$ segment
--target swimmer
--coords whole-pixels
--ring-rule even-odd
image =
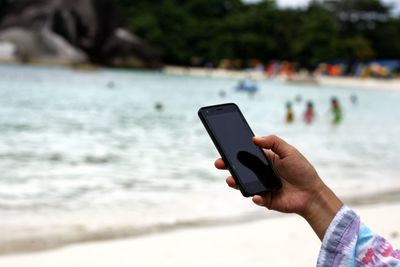
[[[351,102],[354,106],[355,105],[358,103],[358,98],[356,94],[352,94],[350,97]]]
[[[299,93],[297,96],[296,94],[295,101],[295,102],[300,103],[302,102],[302,97]]]
[[[113,81],[109,81],[107,84],[107,88],[110,89],[114,89],[115,87],[115,83]]]
[[[221,90],[219,91],[219,95],[221,98],[225,98],[226,96],[226,91],[225,90]]]
[[[287,102],[286,107],[286,123],[290,124],[293,123],[294,119],[294,114],[292,106],[292,103],[291,102]]]
[[[304,120],[306,124],[311,124],[313,123],[315,114],[314,113],[314,107],[313,102],[309,101],[307,104],[306,110],[304,114]]]
[[[339,124],[342,120],[343,119],[342,112],[338,99],[335,97],[334,96],[331,100],[331,108],[332,120],[332,124],[337,125],[335,124]]]
[[[157,102],[154,107],[155,107],[156,110],[160,112],[162,111],[164,107],[162,103],[161,102]]]

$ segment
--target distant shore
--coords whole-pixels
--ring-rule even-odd
[[[221,78],[242,79],[265,80],[274,80],[284,82],[289,82],[292,84],[311,84],[323,86],[346,87],[372,89],[387,90],[400,91],[400,78],[385,79],[350,77],[336,77],[319,75],[313,78],[299,77],[290,81],[284,76],[269,77],[264,73],[260,71],[248,70],[238,71],[240,70],[211,69],[187,67],[167,66],[163,69],[164,73],[176,75],[186,75],[198,77],[208,77]]]
[[[384,79],[370,78],[350,77],[338,76],[338,77],[319,75],[311,78],[299,75],[294,77],[292,80],[282,75],[271,77],[260,71],[250,70],[238,70],[216,69],[191,67],[171,66],[165,66],[162,70],[163,73],[174,75],[199,77],[222,78],[242,80],[249,79],[257,81],[266,80],[270,80],[300,85],[329,86],[343,88],[359,88],[377,90],[381,90],[400,91],[400,78]],[[70,67],[73,69],[80,71],[97,71],[101,69],[101,66],[90,64],[78,64],[74,65],[68,64],[62,64],[58,62],[37,62],[33,61],[28,65],[39,66],[55,66]],[[1,60],[0,64],[6,65],[9,64],[15,65],[21,64],[14,61],[9,61]]]

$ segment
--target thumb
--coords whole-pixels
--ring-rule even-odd
[[[275,153],[281,158],[285,158],[286,157],[293,151],[293,147],[280,138],[274,135],[270,135],[272,136],[258,137],[254,137],[253,140],[254,143],[262,148],[271,150]]]

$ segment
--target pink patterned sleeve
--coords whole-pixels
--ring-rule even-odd
[[[381,267],[400,267],[400,251],[395,249],[383,238],[372,231],[359,221],[361,220],[356,213],[344,205],[331,223],[325,235],[318,260],[317,267],[348,267],[352,266]]]

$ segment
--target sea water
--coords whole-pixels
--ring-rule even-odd
[[[108,238],[132,236],[166,229],[262,218],[276,214],[254,206],[250,201],[226,186],[224,181],[228,173],[214,169],[213,164],[218,154],[197,116],[197,110],[202,106],[228,102],[237,102],[256,135],[277,134],[298,148],[317,169],[321,177],[341,196],[356,197],[400,189],[399,170],[400,138],[400,93],[388,91],[296,85],[275,81],[259,81],[260,92],[252,97],[234,90],[238,81],[234,79],[176,76],[155,72],[108,70],[80,72],[69,69],[2,65],[0,72],[0,252],[37,249],[51,247],[66,243]],[[330,122],[330,98],[338,97],[344,112],[344,121],[334,127]],[[304,125],[302,118],[307,101],[313,101],[316,112],[316,122],[311,125]],[[288,100],[294,102],[295,122],[289,125],[285,123],[285,105]],[[356,95],[359,101],[354,105],[350,100],[351,95]],[[158,102],[162,105],[161,111],[154,108]],[[225,97],[220,96],[221,91],[227,92]],[[294,101],[300,95],[301,101]]]

